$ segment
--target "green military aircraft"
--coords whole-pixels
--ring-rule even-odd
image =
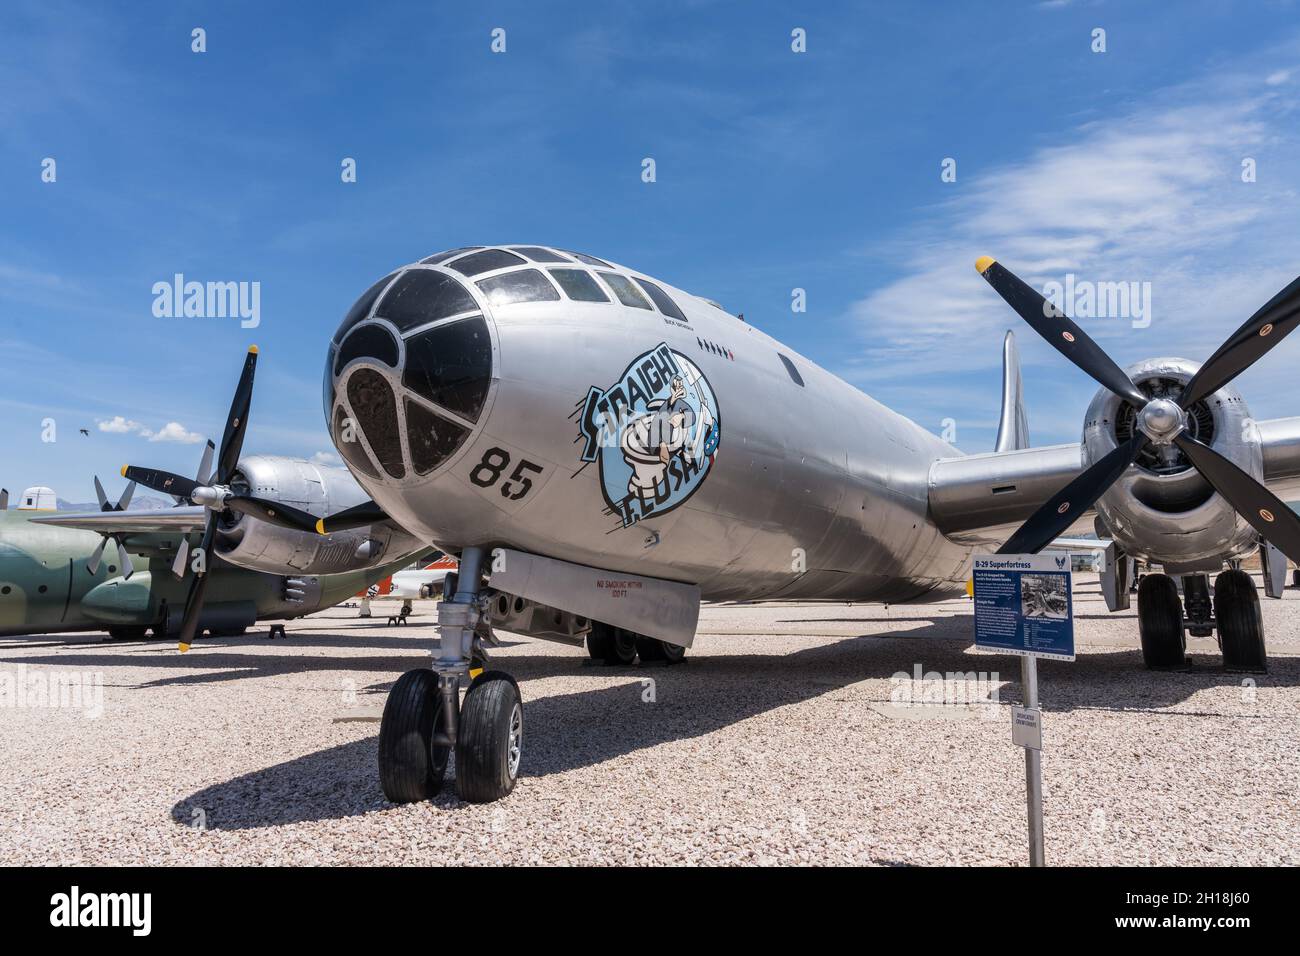
[[[106,538],[95,532],[32,520],[60,513],[19,507],[0,511],[0,636],[102,630],[115,639],[143,638],[151,627],[155,636],[177,635],[191,583],[175,576],[171,568],[186,530],[168,526],[170,511],[129,513],[141,529],[156,523],[156,530],[137,530],[117,536],[120,545],[115,556],[102,557]],[[315,575],[269,573],[223,562],[211,568],[199,630],[222,635],[240,633],[257,621],[295,618],[338,604],[408,564],[412,555],[404,554],[389,563],[361,570]]]
[[[59,512],[50,488],[28,488],[18,509],[8,510],[8,492],[0,492],[0,636],[105,628],[112,637],[137,638],[152,628],[156,636],[174,636],[183,652],[198,633],[239,633],[259,620],[293,618],[332,606],[401,568],[431,548],[401,528],[371,501],[348,471],[297,458],[264,455],[242,456],[257,356],[256,346],[250,349],[228,415],[219,449],[209,441],[194,479],[150,468],[123,467],[129,485],[114,505],[96,477],[99,512]],[[155,510],[126,510],[137,482],[173,497],[177,506]],[[108,559],[103,555],[110,540],[116,546]]]

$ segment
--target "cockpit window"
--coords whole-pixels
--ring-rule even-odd
[[[783,354],[778,353],[779,358],[793,382],[799,386],[804,387],[805,383],[800,373],[792,361]]]
[[[376,317],[386,318],[402,331],[459,313],[475,311],[478,307],[470,294],[455,278],[436,270],[414,269],[403,274],[383,297],[376,311]]]
[[[644,296],[631,282],[627,277],[615,273],[602,272],[598,274],[605,280],[623,305],[648,310],[652,310],[651,306]]]
[[[469,247],[462,247],[438,253],[421,260],[421,264],[437,264],[462,253],[480,248],[479,246],[471,246]]]
[[[407,357],[402,381],[405,386],[429,401],[470,421],[477,421],[488,393],[491,373],[491,344],[486,323],[480,315],[436,327],[406,340]]]
[[[408,443],[413,467],[417,474],[424,475],[432,471],[455,451],[469,434],[468,430],[457,424],[436,415],[429,410],[407,398],[404,403],[406,415]]]
[[[336,331],[334,338],[335,343],[340,341],[349,329],[368,317],[376,299],[393,278],[392,273],[373,284],[353,305]]]
[[[567,251],[569,255],[571,255],[579,261],[589,265],[597,266],[607,268],[614,268],[611,264],[597,258],[577,252]]]
[[[599,302],[609,302],[609,299],[592,276],[586,270],[566,268],[553,268],[548,271],[561,287],[569,299],[576,301]]]
[[[555,289],[537,269],[526,269],[482,280],[477,283],[481,291],[488,296],[490,304],[495,307],[525,302],[548,301],[559,300],[560,296]]]
[[[473,276],[496,269],[525,264],[525,259],[503,250],[493,249],[488,249],[481,252],[473,253],[448,264],[448,268],[458,271],[467,276]]]
[[[385,471],[393,478],[400,479],[406,475],[401,451],[400,434],[396,411],[396,397],[386,378],[374,369],[361,367],[350,374],[347,384],[348,401],[365,437]]]
[[[563,263],[572,262],[570,258],[550,250],[538,247],[521,246],[523,247],[510,247],[512,251],[525,256],[535,262],[548,263]]]
[[[398,363],[398,344],[386,327],[375,324],[368,324],[358,328],[348,335],[339,349],[333,370],[336,376],[352,360],[361,357],[373,358],[391,367],[396,367]]]
[[[673,300],[659,286],[645,279],[637,278],[633,280],[647,293],[661,312],[683,322],[687,321],[685,316]]]

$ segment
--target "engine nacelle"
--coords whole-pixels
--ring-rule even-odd
[[[320,575],[373,568],[421,547],[415,538],[390,523],[322,535],[286,529],[235,511],[227,511],[220,519],[213,546],[220,558],[242,567],[279,574]],[[232,489],[271,499],[322,517],[368,500],[368,496],[346,469],[323,467],[307,460],[272,456],[250,456],[241,460],[231,483]]]
[[[1176,446],[1147,445],[1124,474],[1097,502],[1097,511],[1115,541],[1130,555],[1162,566],[1170,573],[1220,569],[1225,558],[1250,554],[1257,546],[1257,534],[1195,469]],[[1263,480],[1263,455],[1259,433],[1239,392],[1229,384],[1197,403],[1188,412],[1187,431],[1257,479]],[[1085,469],[1134,435],[1135,410],[1108,389],[1100,389],[1088,409],[1083,433]],[[1177,400],[1199,365],[1191,360],[1156,357],[1124,370],[1147,396]]]

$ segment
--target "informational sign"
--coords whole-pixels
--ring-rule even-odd
[[[1075,660],[1070,558],[1068,554],[1009,555],[997,554],[974,557],[973,576],[976,646],[1017,655],[1071,661]]]

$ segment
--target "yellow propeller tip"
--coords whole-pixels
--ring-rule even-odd
[[[124,465],[121,468],[120,473],[122,477],[126,477],[128,468],[130,466]]]
[[[187,653],[190,649],[192,645],[185,643],[178,644],[178,649],[180,653]]]
[[[251,354],[258,354],[258,347],[255,345],[251,345],[247,351]]]
[[[975,264],[975,267],[982,276],[996,260],[992,257],[988,256],[983,256],[978,258]]]
[[[325,527],[324,519],[322,518],[316,522],[316,530],[318,534],[323,535],[327,534]]]

